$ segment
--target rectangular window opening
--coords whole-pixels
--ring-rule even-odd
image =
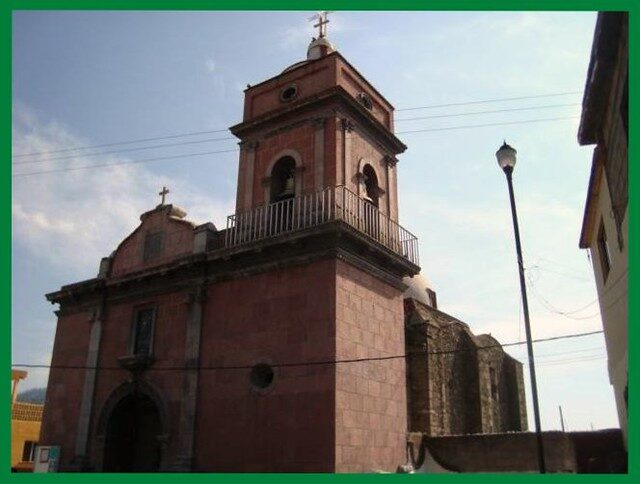
[[[133,335],[133,343],[132,345],[133,355],[142,356],[149,356],[151,352],[153,330],[155,315],[155,308],[145,308],[137,311],[134,324]]]
[[[37,442],[31,441],[24,441],[22,460],[24,462],[33,462],[35,459],[35,451],[37,446]]]
[[[609,273],[611,268],[611,258],[606,234],[603,221],[601,221],[599,230],[598,235],[598,250],[600,261],[602,273],[603,281],[606,282]]]
[[[147,233],[144,241],[143,256],[143,260],[146,261],[153,259],[161,255],[163,248],[163,232]]]

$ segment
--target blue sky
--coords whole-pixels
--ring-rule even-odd
[[[533,336],[538,338],[600,330],[601,326],[591,264],[578,243],[592,151],[577,144],[576,133],[596,14],[588,12],[337,12],[330,15],[329,37],[339,50],[396,108],[396,132],[409,147],[398,163],[400,222],[420,238],[421,268],[437,292],[440,309],[468,323],[476,334],[490,333],[504,343],[525,339],[506,180],[493,155],[504,139],[519,151],[514,179],[527,272]],[[15,12],[13,28],[13,154],[44,152],[143,138],[224,129],[241,120],[244,87],[270,77],[303,58],[314,28],[306,20],[312,12]],[[157,192],[166,184],[170,189],[169,201],[185,209],[195,222],[211,221],[221,228],[234,209],[237,166],[237,152],[187,157],[191,153],[234,150],[238,145],[228,131],[164,141],[13,159],[13,362],[49,364],[55,330],[55,309],[43,297],[62,285],[96,276],[100,258],[109,254],[138,223],[140,214],[158,204]],[[557,406],[561,405],[569,430],[618,426],[613,396],[608,380],[602,335],[537,344],[535,348],[543,429],[560,428]],[[168,156],[176,159],[20,177],[20,173],[139,160]],[[424,109],[408,108],[557,93],[575,93],[560,96]],[[46,385],[47,370],[32,370],[22,389]],[[199,143],[118,153],[104,151],[187,141]],[[525,362],[525,346],[509,347],[509,353]],[[554,121],[501,125],[495,124],[574,116]],[[476,114],[470,113],[524,108],[534,109]],[[463,126],[494,125],[459,129]]]

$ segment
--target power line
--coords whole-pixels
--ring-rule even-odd
[[[573,316],[567,313],[564,313],[557,310],[543,297],[536,291],[532,284],[534,294],[539,301],[549,312],[560,315],[569,319],[576,320],[581,320],[592,319],[601,316],[602,312],[608,310],[620,300],[627,295],[626,291],[621,294],[613,301],[608,305],[598,312],[587,316]]]
[[[158,161],[173,159],[184,158],[216,154],[235,152],[239,151],[236,147],[236,149],[195,153],[152,158],[111,163],[86,165],[75,167],[70,167],[43,171],[39,171],[15,174],[11,177],[28,177],[28,176],[44,174],[60,172],[74,171],[97,168],[125,165]]]
[[[435,351],[419,351],[397,355],[377,357],[331,360],[312,361],[302,362],[290,362],[275,364],[270,365],[278,368],[353,363],[390,360],[397,359],[406,359],[407,357],[421,355],[443,355],[480,350],[484,350],[499,347],[507,347],[526,344],[525,340],[511,343],[489,345],[477,348]],[[195,368],[183,366],[159,367],[152,368],[152,370],[169,371],[200,370],[232,370],[251,369],[254,365],[239,365],[235,366],[200,366]],[[112,370],[122,370],[122,367],[118,366],[93,367],[81,365],[47,365],[25,364],[12,364],[13,367],[30,368],[71,369],[89,369]],[[601,330],[596,331],[557,336],[533,340],[534,343],[553,341],[580,337],[584,337],[604,332]]]
[[[112,163],[84,165],[77,167],[71,167],[48,170],[14,174],[11,177],[23,177],[60,172],[73,171],[114,166],[140,163],[198,156],[238,151],[238,149],[229,150],[195,153],[191,153],[180,155],[143,159]],[[407,134],[421,132],[441,131],[473,128],[533,123],[569,119],[575,119],[577,116],[568,117],[548,118],[518,121],[502,123],[496,123],[476,125],[455,126],[442,128],[433,128],[401,132],[396,134]]]
[[[607,348],[601,346],[597,346],[599,347],[594,347],[578,349],[568,351],[564,351],[559,353],[554,353],[536,354],[535,357],[537,359],[542,358],[546,358],[556,356],[560,356],[577,353],[582,353],[592,351],[599,351]]]
[[[178,134],[155,137],[130,140],[95,145],[55,150],[40,152],[36,152],[13,155],[13,158],[60,153],[65,152],[90,149],[107,147],[153,141],[157,141],[170,139],[174,139],[182,137],[216,133],[229,131],[227,127],[226,129],[222,129],[194,132],[190,132]]]
[[[396,109],[396,112],[425,109],[431,109],[445,107],[469,105],[490,103],[508,101],[529,99],[553,97],[576,94],[581,94],[583,91],[573,91],[569,92],[564,92],[547,94],[505,98],[500,98],[485,100],[468,101],[462,102],[433,105]]]
[[[424,132],[446,131],[451,130],[465,129],[474,128],[489,127],[531,123],[552,121],[574,119],[578,118],[580,116],[574,116],[550,118],[545,118],[510,122],[494,123],[475,125],[468,125],[439,128],[431,128],[398,132],[395,134],[408,134]]]
[[[561,104],[537,106],[528,107],[512,108],[496,110],[480,111],[449,114],[445,114],[407,118],[402,118],[394,120],[396,122],[411,121],[431,119],[452,117],[467,116],[486,114],[491,114],[508,112],[547,109],[561,107],[573,107],[581,105],[580,103],[571,103],[569,104]]]
[[[190,132],[168,135],[107,143],[39,152],[35,152],[18,154],[13,155],[12,158],[17,158],[33,156],[54,154],[67,152],[109,147],[153,141],[159,141],[173,139],[190,136],[227,132],[227,128],[213,130]],[[403,111],[425,109],[454,106],[460,106],[507,101],[553,97],[581,93],[581,91],[575,91],[573,92],[565,92],[539,95],[493,99],[489,100],[471,101],[416,107],[398,109],[395,111]],[[520,108],[523,109],[535,109],[533,108]],[[516,107],[512,110],[519,110]]]
[[[61,156],[31,160],[15,161],[11,164],[17,165],[41,163],[75,158],[80,156],[87,157],[103,156],[104,155],[164,148],[213,142],[231,140],[236,140],[236,137],[226,137],[222,138],[209,138],[202,140],[187,141],[172,143],[159,144],[141,147],[120,149],[91,153],[77,153]],[[580,104],[561,104],[515,108],[496,110],[470,112],[464,113],[446,114],[431,116],[399,119],[395,121],[409,121],[453,117],[520,111],[554,108],[559,107],[576,106]],[[28,156],[26,155],[15,155],[14,158]],[[84,148],[78,148],[76,150],[92,148],[89,146]],[[71,148],[63,151],[70,151],[75,149]],[[136,143],[136,141],[131,141],[130,143]],[[36,152],[31,155],[36,155]]]
[[[587,362],[605,359],[607,358],[607,355],[599,355],[593,356],[580,358],[568,359],[561,359],[553,361],[543,362],[540,364],[536,363],[536,367],[540,366],[544,367],[570,364],[574,363]]]
[[[588,304],[576,310],[567,312],[558,310],[558,309],[539,293],[533,279],[529,273],[528,275],[528,279],[531,285],[534,295],[542,305],[549,312],[560,315],[569,319],[576,320],[582,320],[591,319],[597,317],[617,303],[623,297],[627,295],[628,291],[625,291],[621,294],[613,301],[608,304],[597,313],[587,316],[571,316],[585,309],[599,300],[596,299]],[[628,273],[628,268],[602,293],[602,297],[608,294],[623,277]]]
[[[205,143],[230,140],[236,140],[236,137],[226,137],[224,138],[210,138],[202,140],[189,141],[141,147],[121,149],[94,153],[86,153],[68,155],[57,157],[34,160],[30,160],[14,162],[11,164],[16,165],[39,163],[76,158],[80,156],[84,157],[99,156],[110,154],[138,151],[170,147]]]
[[[549,263],[569,270],[575,273],[582,274],[583,270],[573,266],[555,261],[543,256],[537,256],[536,258],[539,260],[545,261]]]
[[[550,269],[544,268],[537,264],[530,266],[530,269],[536,269],[545,272],[562,276],[568,278],[583,282],[589,282],[590,280],[589,278],[580,276],[559,271],[555,271]]]
[[[598,302],[599,298],[597,298],[579,308],[571,311],[563,311],[559,310],[549,302],[547,302],[553,309],[557,314],[565,315],[569,315],[574,314],[580,312]],[[602,294],[602,298],[603,297],[610,293],[620,280],[628,273],[628,268],[616,278]],[[534,286],[535,282],[530,274],[528,278],[532,286]],[[546,258],[549,262],[553,262]],[[532,266],[533,268],[538,266]],[[542,270],[540,267],[537,268]]]

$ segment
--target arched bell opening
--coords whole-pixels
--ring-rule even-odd
[[[295,176],[296,164],[295,159],[289,156],[286,156],[279,159],[273,167],[271,174],[270,204],[281,201],[294,198],[296,193],[296,183]]]
[[[364,192],[364,199],[376,207],[380,206],[379,205],[380,190],[376,173],[372,166],[367,164],[363,167],[362,176],[363,174]]]

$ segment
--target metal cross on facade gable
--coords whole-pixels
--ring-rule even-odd
[[[170,192],[168,188],[163,186],[163,189],[158,193],[161,197],[161,205],[164,205],[165,203],[165,196]]]
[[[327,28],[326,25],[330,22],[327,18],[327,15],[332,11],[321,11],[309,18],[308,21],[316,20],[317,18],[318,23],[314,25],[314,28],[319,28],[319,38],[322,38],[326,36],[326,32]]]

